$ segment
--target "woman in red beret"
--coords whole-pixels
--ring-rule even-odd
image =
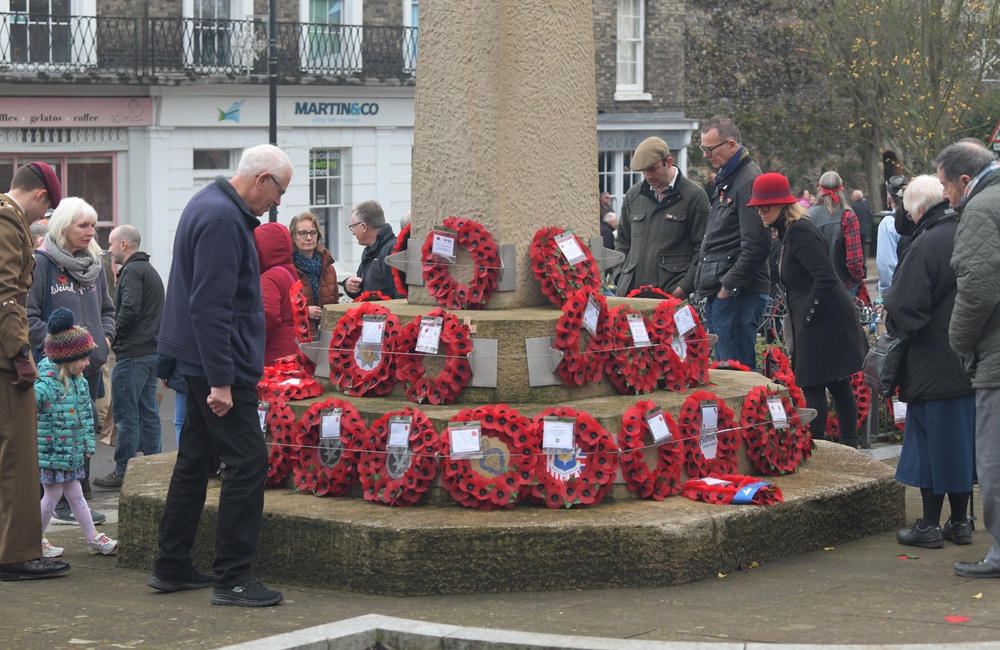
[[[851,385],[851,376],[862,368],[868,344],[852,302],[834,268],[823,233],[806,217],[806,210],[791,193],[787,178],[777,173],[765,173],[755,180],[749,206],[755,206],[764,224],[776,230],[781,242],[779,261],[779,277],[789,318],[785,319],[785,340],[790,353],[796,381],[803,391],[808,407],[817,410],[818,416],[809,424],[814,439],[824,440],[828,414],[826,390],[832,395],[840,423],[842,444],[857,447],[857,404]]]

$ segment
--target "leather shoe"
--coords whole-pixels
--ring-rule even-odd
[[[969,521],[955,523],[949,518],[942,529],[942,535],[944,540],[951,541],[957,545],[967,545],[972,543],[972,526]]]
[[[897,532],[896,539],[899,544],[927,548],[943,548],[943,536],[940,526],[929,526],[923,529],[921,520],[917,520],[909,529],[904,529]]]
[[[996,567],[988,563],[985,559],[979,562],[957,562],[954,567],[954,573],[959,576],[969,578],[1000,578],[1000,568]]]
[[[24,579],[39,579],[53,577],[70,570],[70,565],[63,561],[46,558],[40,558],[18,563],[0,564],[0,581],[14,581]]]

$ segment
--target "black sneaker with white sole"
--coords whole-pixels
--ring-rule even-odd
[[[239,584],[226,588],[213,588],[213,593],[211,599],[211,604],[225,606],[260,607],[273,606],[283,601],[283,596],[280,592],[266,588],[256,578],[250,578]]]

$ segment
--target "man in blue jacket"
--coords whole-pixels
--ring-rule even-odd
[[[169,592],[213,586],[212,604],[261,607],[280,603],[283,594],[263,587],[252,575],[251,566],[260,534],[267,466],[267,452],[258,421],[256,385],[262,375],[265,331],[258,261],[253,231],[259,224],[257,217],[279,204],[293,175],[289,158],[274,145],[262,145],[245,150],[233,178],[218,177],[189,201],[178,224],[157,352],[175,360],[188,385],[187,412],[161,525],[158,555],[150,587]],[[192,564],[191,551],[205,500],[208,477],[218,467],[212,467],[214,453],[225,466],[218,511],[213,577],[199,573]]]

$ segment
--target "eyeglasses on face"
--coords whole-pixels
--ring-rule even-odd
[[[286,188],[283,188],[270,172],[265,172],[268,176],[268,177],[275,185],[278,189],[278,194],[279,198],[283,196],[286,192]]]
[[[349,229],[353,232],[355,228],[355,227],[360,226],[364,224],[364,222],[356,222],[349,225]]]
[[[729,140],[725,140],[713,146],[707,147],[703,146],[699,147],[704,156],[708,156],[712,154],[714,150],[729,142]]]
[[[299,237],[304,238],[316,238],[318,235],[318,231],[314,230],[299,230],[295,232]]]

